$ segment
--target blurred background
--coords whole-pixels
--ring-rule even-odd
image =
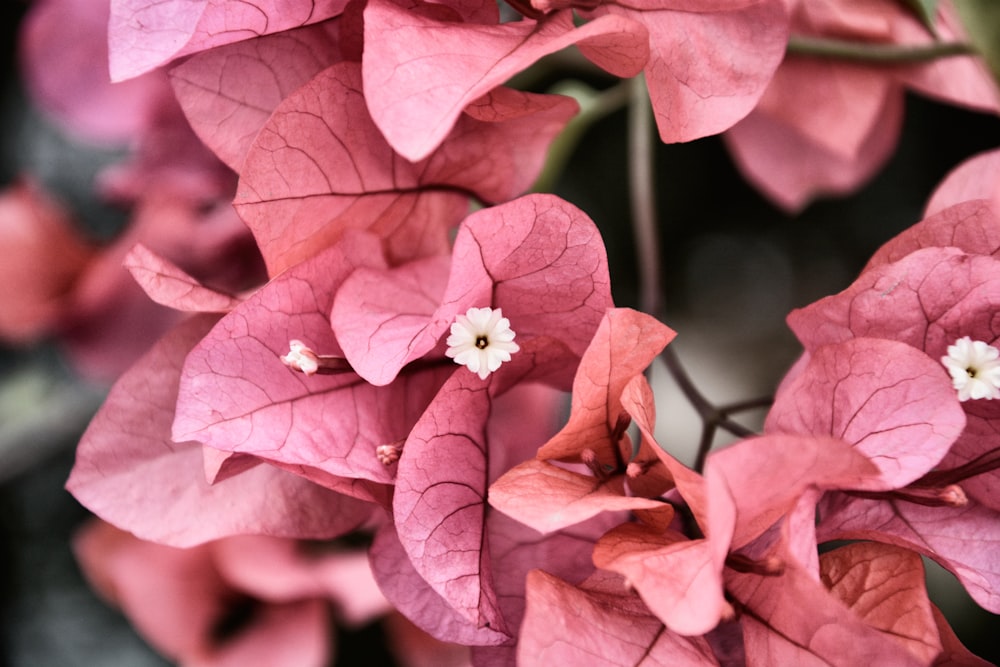
[[[800,349],[783,322],[788,311],[846,287],[878,246],[919,219],[925,202],[937,182],[958,163],[979,152],[1000,146],[1000,119],[938,104],[910,95],[902,140],[892,160],[869,185],[850,197],[814,203],[798,216],[788,216],[768,203],[741,179],[718,138],[656,148],[656,164],[667,323],[680,333],[674,344],[694,381],[715,404],[769,395]],[[119,614],[97,599],[80,577],[70,549],[71,535],[89,515],[64,490],[76,442],[108,387],[76,376],[55,341],[0,346],[0,641],[0,663],[17,667],[136,666],[167,664],[148,649]],[[71,141],[27,102],[17,64],[17,29],[28,5],[20,0],[3,2],[2,97],[0,101],[0,185],[7,186],[27,174],[53,191],[74,214],[83,234],[95,243],[108,243],[120,232],[126,215],[93,197],[94,175],[118,155]],[[626,178],[626,117],[619,111],[591,126],[554,189],[585,211],[599,224],[607,244],[617,304],[636,305],[637,290]],[[929,567],[932,595],[969,649],[993,662],[1000,661],[1000,619],[979,609],[945,571]],[[659,422],[664,446],[690,463],[701,425],[662,370],[658,369]],[[341,637],[339,664],[391,664],[381,645],[377,627]],[[599,88],[612,83],[597,77],[588,83]],[[749,414],[747,424],[757,426],[762,414]]]

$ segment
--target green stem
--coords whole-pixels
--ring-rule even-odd
[[[579,114],[571,120],[551,145],[544,169],[532,187],[533,192],[551,192],[577,146],[587,130],[597,121],[625,106],[629,99],[628,80],[598,93],[579,82],[568,82],[552,88],[549,93],[568,95],[575,98],[580,104],[581,109]]]
[[[927,62],[939,58],[975,54],[976,52],[970,44],[955,42],[942,42],[924,45],[906,45],[867,43],[844,40],[799,36],[794,35],[789,38],[786,54],[814,56],[866,63],[887,64],[906,64]]]

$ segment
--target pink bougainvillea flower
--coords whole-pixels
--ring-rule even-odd
[[[145,539],[178,546],[188,546],[231,535],[249,533],[308,538],[334,537],[354,529],[370,515],[369,505],[317,486],[301,477],[270,466],[250,457],[221,463],[198,443],[186,441],[174,442],[170,436],[180,368],[186,354],[207,332],[218,316],[202,315],[187,320],[162,339],[117,382],[81,440],[67,487],[79,502],[102,518]]]
[[[485,549],[487,471],[497,456],[495,440],[485,428],[494,402],[511,388],[532,380],[564,388],[611,301],[605,252],[595,226],[580,210],[550,195],[531,195],[471,215],[459,230],[450,267],[435,257],[387,269],[359,268],[342,284],[332,309],[333,330],[351,367],[376,386],[393,387],[410,367],[433,367],[442,361],[454,370],[404,440],[396,474],[393,512],[398,539],[416,570],[436,592],[474,627],[500,629],[501,612],[491,592],[489,554]],[[473,307],[500,309],[517,333],[519,352],[485,379],[446,358],[443,339],[458,316]]]
[[[401,446],[420,416],[448,376],[460,370],[440,351],[426,359],[458,314],[495,293],[495,302],[518,326],[524,349],[509,365],[518,380],[543,362],[562,371],[584,344],[610,300],[606,260],[596,227],[578,210],[551,197],[536,196],[482,211],[469,218],[456,240],[456,256],[450,269],[454,285],[445,291],[449,268],[447,258],[433,258],[388,269],[382,260],[377,238],[352,236],[331,249],[282,274],[234,310],[189,356],[182,380],[174,432],[179,440],[195,439],[223,451],[252,453],[286,465],[315,467],[329,474],[380,483],[391,483],[395,472],[376,457],[379,446]],[[304,378],[289,371],[280,360],[295,339],[319,354],[341,356],[344,372]],[[390,276],[411,273],[420,278],[411,297]],[[399,319],[395,301],[383,312],[385,299],[405,301],[409,317]],[[400,347],[395,343],[408,337],[421,341],[418,346]],[[354,298],[368,303],[354,308]],[[327,317],[333,307],[333,330]],[[392,327],[380,319],[387,313]],[[409,361],[423,361],[403,370]],[[534,338],[535,350],[526,348]]]
[[[357,373],[376,386],[390,383],[402,368],[430,354],[447,361],[443,342],[455,321],[472,307],[500,309],[516,333],[520,351],[496,373],[505,384],[530,377],[566,387],[605,312],[612,304],[604,244],[594,223],[580,209],[552,195],[530,195],[473,213],[462,224],[455,239],[452,262],[433,257],[392,268],[365,267],[353,272],[336,295],[331,316],[333,329],[348,361]]]
[[[876,265],[864,273],[844,292],[819,301],[790,315],[789,323],[809,351],[821,345],[861,336],[903,341],[938,362],[948,355],[948,348],[964,337],[992,346],[997,342],[992,321],[1000,298],[1000,262],[990,256],[967,254],[956,248],[929,247],[912,252],[895,262]],[[996,449],[1000,444],[990,434],[996,431],[1000,415],[990,401],[974,400],[963,403],[968,423],[966,430],[941,462],[941,468],[948,469],[967,464]],[[979,502],[999,510],[993,489],[997,486],[998,474],[987,465],[975,474],[966,475],[961,487]],[[925,236],[926,227],[918,226],[912,234],[917,238]],[[891,241],[886,247],[905,247],[909,241]],[[972,233],[966,238],[988,240],[988,236]],[[987,242],[981,248],[989,252],[992,244]],[[952,385],[946,373],[943,380]]]
[[[371,114],[393,148],[410,160],[422,159],[436,148],[466,105],[543,57],[574,43],[591,60],[616,76],[631,77],[644,69],[662,138],[669,142],[686,141],[725,130],[750,111],[779,62],[787,39],[787,21],[782,2],[767,0],[745,3],[673,3],[667,8],[658,3],[611,3],[575,8],[586,21],[576,28],[570,3],[516,3],[531,18],[509,23],[467,19],[464,23],[440,10],[440,5],[374,0],[365,8],[364,82]],[[438,83],[431,88],[423,84],[429,79]],[[468,56],[456,59],[457,52]]]
[[[346,0],[323,0],[319,2],[299,3],[286,0],[263,0],[252,5],[236,2],[214,2],[209,0],[154,2],[147,0],[112,0],[109,27],[110,72],[112,81],[121,81],[142,74],[181,56],[258,36],[292,29],[339,15],[347,4]]]
[[[73,287],[97,251],[76,229],[69,213],[36,185],[28,181],[22,181],[7,188],[0,196],[0,252],[5,258],[0,273],[0,337],[11,342],[29,341],[51,331],[67,309]]]
[[[378,591],[363,553],[308,553],[294,541],[265,537],[233,537],[184,550],[143,541],[98,520],[85,527],[76,537],[74,547],[84,573],[102,596],[123,610],[140,633],[165,656],[183,665],[205,667],[253,666],[268,667],[321,667],[328,664],[334,649],[329,632],[334,604],[347,624],[362,624],[388,611],[387,604]]]
[[[671,498],[704,522],[707,512],[702,478],[669,456],[652,438],[654,419],[652,393],[641,373],[675,334],[650,316],[627,309],[609,310],[581,362],[575,378],[571,413],[568,424],[537,451],[536,458],[511,468],[490,487],[490,504],[534,529],[544,532],[560,531],[596,516],[615,516],[623,510],[633,510],[643,523],[622,523],[599,539],[592,553],[596,566],[624,575],[654,613],[672,631],[687,635],[703,634],[716,626],[728,607],[723,598],[721,572],[732,528],[720,532],[713,543],[703,539],[693,540],[667,527],[674,517],[674,508],[659,496],[676,487],[681,496]],[[624,428],[632,419],[638,424],[642,437],[636,455]],[[568,469],[559,462],[584,464],[591,474]]]
[[[34,103],[55,119],[76,138],[91,142],[123,144],[134,138],[147,127],[157,105],[168,101],[169,86],[162,73],[153,73],[122,84],[111,84],[107,73],[108,51],[107,29],[110,12],[108,0],[40,0],[33,3],[22,25],[19,37],[24,82]]]
[[[873,463],[842,440],[777,433],[745,440],[710,455],[706,469],[710,538],[726,533],[726,525],[732,526],[731,551],[721,572],[727,597],[734,607],[735,619],[741,628],[747,664],[809,664],[818,659],[822,664],[847,665],[862,663],[876,656],[892,664],[927,664],[940,650],[938,627],[931,621],[919,556],[879,544],[858,545],[819,556],[814,530],[816,498],[827,489],[870,487],[879,474]],[[639,590],[653,611],[657,607]]]
[[[526,94],[502,87],[472,102],[440,148],[421,162],[412,163],[393,152],[369,118],[365,105],[369,87],[362,93],[360,65],[343,61],[323,70],[278,106],[256,137],[243,162],[235,206],[256,237],[272,275],[304,259],[336,241],[347,228],[368,228],[385,239],[391,263],[448,251],[449,233],[467,212],[470,196],[491,204],[508,200],[526,191],[541,169],[548,144],[577,110],[576,102],[566,97]]]
[[[902,125],[904,91],[910,89],[946,102],[985,112],[1000,112],[1000,94],[984,62],[972,56],[949,57],[908,65],[886,65],[794,54],[787,56],[754,111],[724,136],[742,173],[775,203],[792,212],[800,209],[817,195],[849,193],[871,178],[891,155]],[[857,3],[839,0],[792,2],[792,32],[797,35],[855,41],[863,44],[923,47],[933,43],[935,39],[907,6],[890,0]],[[941,41],[962,41],[964,34],[951,4],[937,3],[936,30]]]
[[[298,88],[307,83],[322,70],[343,59],[339,47],[339,20],[327,20],[313,25],[236,42],[195,54],[170,70],[170,79],[180,104],[198,137],[224,162],[237,173],[241,171],[243,161],[254,139],[273,111]]]
[[[927,248],[867,271],[848,290],[792,314],[788,320],[805,345],[811,358],[782,389],[768,420],[768,429],[789,432],[828,433],[853,443],[880,468],[881,484],[876,491],[830,493],[820,502],[819,540],[873,538],[913,549],[933,558],[957,575],[974,599],[989,610],[999,609],[1000,574],[992,556],[1000,534],[995,495],[997,472],[996,408],[984,399],[959,402],[960,396],[940,359],[960,337],[995,342],[992,329],[1000,265],[990,257],[966,255],[955,248]],[[874,372],[886,382],[891,380],[891,374],[909,375],[908,386],[893,381],[873,401],[851,387]],[[870,356],[888,343],[898,348],[879,362]],[[915,394],[915,381],[927,387]],[[881,425],[869,420],[880,415]],[[974,542],[964,537],[975,533]]]
[[[447,496],[473,497],[469,489],[462,489],[456,482],[474,483],[472,477],[438,475],[444,488],[436,492],[431,488],[413,509],[414,519],[426,519],[432,528],[425,536],[425,551],[413,555],[402,542],[421,528],[412,521],[398,522],[401,535],[389,525],[380,530],[371,553],[377,578],[390,600],[416,623],[440,639],[472,645],[474,665],[512,665],[517,630],[523,614],[525,573],[533,567],[542,567],[572,582],[581,581],[594,570],[589,554],[597,537],[624,517],[616,512],[545,536],[490,509],[476,517],[477,506],[452,509],[462,517],[436,516],[428,503],[445,500],[445,509],[456,507]],[[562,393],[543,386],[523,383],[492,399],[482,451],[476,455],[471,446],[460,450],[461,440],[446,442],[440,436],[433,444],[451,450],[451,467],[468,467],[455,465],[475,454],[475,464],[489,482],[534,451],[553,431],[556,404],[562,400]],[[432,462],[430,449],[414,450],[422,443],[408,440],[400,466],[407,461]],[[412,471],[406,477],[401,467],[398,493],[403,493],[402,485],[419,479]],[[491,600],[490,606],[467,603],[478,595]],[[473,374],[464,372],[454,376],[478,382]],[[422,574],[436,562],[437,570]],[[467,547],[474,552],[467,556],[461,552]],[[436,456],[449,457],[447,449]]]
[[[726,584],[739,610],[747,664],[826,664],[841,667],[873,663],[914,666],[931,664],[942,647],[924,586],[923,566],[917,555],[886,546],[858,543],[823,554],[819,562],[819,578],[791,560],[779,577],[727,570]]]
[[[996,175],[1000,169],[1000,150],[990,150],[970,158],[951,171],[937,187],[929,199],[925,211],[925,219],[945,209],[960,203],[983,199],[987,200],[994,211],[1000,209],[1000,188],[996,180]],[[990,254],[979,250],[983,254]]]
[[[688,667],[709,667],[719,664],[708,641],[701,637],[685,637],[672,632],[647,610],[638,596],[631,592],[621,576],[600,571],[577,587],[540,569],[529,572],[527,580],[527,604],[518,653],[518,664],[527,667],[542,667],[555,664],[591,664],[597,655],[608,665],[631,665],[658,664]]]
[[[672,485],[661,470],[660,484],[646,495],[629,496],[625,491],[626,482],[631,485],[637,478],[657,475],[649,468],[662,465],[648,448],[633,462],[632,445],[623,428],[631,418],[622,403],[622,394],[628,382],[642,373],[652,360],[674,336],[674,332],[650,316],[628,309],[614,309],[607,312],[582,358],[573,383],[572,406],[568,423],[538,450],[536,457],[510,469],[490,488],[490,502],[492,506],[543,533],[568,527],[605,511],[671,509],[654,498]],[[589,464],[591,475],[556,465],[554,461]],[[631,477],[626,472],[626,461],[635,463]]]
[[[636,651],[669,664],[730,664],[734,650],[750,664],[809,664],[814,661],[846,666],[876,659],[903,665],[927,664],[940,650],[939,630],[923,587],[923,570],[917,555],[881,544],[860,544],[816,558],[816,539],[804,545],[813,551],[814,566],[792,550],[799,527],[787,524],[803,499],[810,500],[811,490],[869,483],[878,471],[867,459],[839,440],[788,435],[770,435],[744,441],[710,455],[706,472],[710,536],[733,534],[732,551],[718,572],[715,597],[731,600],[729,619],[702,639],[674,629],[673,623],[691,621],[674,617],[674,604],[698,618],[713,599],[696,574],[713,571],[713,560],[694,549],[706,540],[689,540],[668,534],[658,536],[639,523],[622,524],[599,541],[594,556],[599,568],[609,564],[616,573],[599,572],[606,584],[596,587],[594,579],[575,587],[536,570],[527,579],[528,608],[522,628],[519,658],[527,664],[541,664],[553,656],[610,655],[612,664],[634,664],[636,658],[617,658],[618,651]],[[541,590],[561,590],[560,604],[539,608]],[[743,634],[740,649],[726,648],[721,639],[735,628]],[[690,587],[688,599],[671,590],[670,579]],[[682,559],[670,560],[670,548],[687,547]],[[781,533],[773,543],[775,526]],[[691,645],[704,647],[695,654]]]
[[[332,299],[344,278],[360,265],[383,263],[379,241],[370,235],[349,235],[340,244],[278,276],[231,311],[193,348],[184,365],[173,428],[176,440],[196,440],[217,450],[261,457],[364,499],[386,501],[383,485],[392,482],[393,471],[376,457],[377,447],[403,441],[429,400],[452,371],[451,362],[414,370],[389,387],[374,387],[365,382],[344,363],[341,371],[307,377],[288,368],[280,358],[289,354],[290,341],[298,341],[325,356],[344,357],[328,322]],[[366,481],[356,485],[346,479]]]

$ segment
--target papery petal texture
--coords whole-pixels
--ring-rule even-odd
[[[393,504],[394,518],[400,541],[420,575],[453,607],[476,626],[511,633],[504,623],[493,586],[486,528],[486,498],[489,446],[485,428],[491,404],[488,385],[472,374],[457,369],[410,433],[401,458]]]
[[[729,606],[724,599],[722,565],[715,556],[714,545],[705,539],[690,540],[676,533],[666,534],[658,533],[636,523],[626,523],[610,531],[601,538],[594,550],[594,563],[600,568],[622,574],[656,617],[666,624],[670,631],[689,637],[704,635],[717,626]]]
[[[234,204],[255,235],[272,275],[314,254],[338,240],[346,228],[367,228],[384,239],[392,263],[445,252],[449,249],[448,233],[467,212],[469,199],[474,196],[488,202],[498,202],[515,197],[528,188],[541,167],[548,143],[578,109],[574,100],[559,96],[545,96],[500,89],[477,101],[462,118],[436,153],[415,164],[394,153],[368,115],[366,104],[369,88],[363,95],[360,68],[356,63],[338,63],[324,70],[282,102],[258,134],[246,155]]]
[[[178,267],[141,244],[136,244],[126,257],[123,264],[152,300],[162,305],[178,310],[193,312],[225,313],[231,310],[242,301],[238,298],[206,287]]]
[[[561,468],[545,461],[529,460],[511,469],[490,487],[490,504],[505,514],[544,534],[571,526],[607,511],[655,509],[663,504],[655,499],[625,496],[623,477],[618,476],[602,482],[593,477]]]
[[[526,20],[495,25],[438,20],[428,11],[419,11],[388,0],[371,0],[365,9],[365,32],[366,50],[363,62],[365,89],[373,119],[395,150],[407,159],[415,161],[427,157],[443,140],[465,107],[542,57],[572,44],[585,44],[590,40],[598,50],[610,41],[605,63],[617,65],[615,75],[632,76],[642,68],[648,55],[646,31],[641,25],[621,17],[607,17],[574,29],[570,12],[560,12],[541,22]]]
[[[271,114],[283,100],[325,68],[342,59],[338,46],[339,26],[338,21],[326,21],[314,25],[226,45],[194,55],[170,71],[171,83],[188,120],[199,137],[220,159],[237,172],[241,171],[243,161],[254,139]]]
[[[808,351],[820,345],[858,337],[881,338],[903,342],[937,359],[947,354],[947,347],[963,336],[991,343],[997,339],[1000,327],[994,320],[1000,293],[1000,263],[991,257],[968,255],[955,248],[932,247],[915,251],[894,263],[875,267],[864,273],[846,290],[791,313],[788,318],[789,325]]]
[[[913,552],[877,543],[853,543],[823,554],[820,558],[820,576],[825,586],[870,625],[897,639],[915,656],[926,663],[933,661],[942,649],[926,588],[924,567],[919,555]]]
[[[594,449],[600,462],[606,465],[616,465],[616,456],[613,449],[619,443],[609,443],[609,436],[623,410],[620,398],[626,384],[642,372],[675,336],[674,332],[651,316],[628,309],[615,309],[607,313],[583,357],[573,385],[573,396],[569,422],[560,432],[540,449],[538,455],[539,459],[577,460],[584,447]],[[608,440],[608,446],[599,446]]]
[[[572,369],[576,357],[583,353],[606,309],[612,305],[606,255],[600,234],[591,220],[576,207],[551,195],[531,195],[474,213],[465,220],[456,237],[448,282],[437,309],[428,317],[421,317],[439,279],[437,273],[432,281],[428,272],[436,265],[431,262],[410,264],[396,271],[360,270],[348,278],[335,300],[332,313],[332,325],[348,359],[360,375],[377,386],[390,382],[406,364],[420,358],[438,346],[458,315],[473,307],[501,308],[523,349],[534,339],[566,362],[562,370]],[[522,350],[506,365],[513,369],[536,366],[531,354]],[[404,300],[410,305],[399,309]]]
[[[706,667],[718,664],[707,642],[701,637],[689,638],[674,634],[648,612],[637,597],[628,591],[620,577],[605,574],[576,587],[541,570],[534,570],[527,575],[527,606],[518,653],[518,664],[528,667],[542,667],[555,664],[592,664],[596,659],[607,665],[648,667],[673,665],[681,667]]]
[[[200,443],[170,440],[170,431],[181,365],[188,350],[198,342],[216,320],[212,316],[201,316],[188,320],[163,339],[117,383],[81,440],[67,488],[81,503],[102,518],[141,537],[177,546],[189,546],[233,534],[249,533],[318,538],[337,536],[354,528],[371,513],[364,504],[267,465],[258,465],[213,486],[205,480]]]
[[[880,472],[877,478],[855,480],[860,487],[888,489],[901,487],[921,477],[944,457],[965,426],[965,416],[943,367],[918,350],[898,342],[871,338],[855,338],[836,345],[823,346],[813,351],[808,366],[791,383],[768,415],[765,430],[770,433],[828,435],[843,440],[876,465]]]
[[[989,611],[1000,614],[1000,558],[997,544],[1000,539],[1000,514],[971,500],[963,507],[928,507],[904,501],[889,502],[859,498],[838,494],[826,499],[819,508],[820,519],[816,533],[821,540],[844,539],[872,539],[917,551],[934,559],[955,574],[974,600]]]
[[[669,8],[656,3],[609,3],[599,11],[627,17],[646,27],[649,32],[650,58],[645,67],[645,76],[661,139],[666,143],[683,142],[723,132],[748,114],[761,96],[783,57],[788,33],[787,14],[782,2],[765,0],[753,2],[707,4],[694,2],[669,3]]]
[[[308,3],[299,3],[292,0],[260,0],[254,3],[232,2],[225,0],[112,0],[109,31],[110,69],[112,81],[121,81],[144,73],[181,56],[242,40],[291,29],[339,15],[347,4],[345,0],[319,0]]]
[[[785,573],[779,577],[737,573],[727,569],[726,587],[736,600],[746,607],[743,619],[747,666],[760,666],[778,664],[848,666],[873,662],[906,666],[926,665],[893,638],[870,626],[810,575],[797,567],[786,567]]]
[[[338,478],[375,482],[348,491],[370,498],[380,485],[392,482],[395,470],[381,463],[375,454],[379,445],[401,443],[452,369],[450,362],[402,377],[390,387],[373,387],[348,369],[336,374],[307,377],[287,368],[279,358],[289,351],[289,341],[300,339],[320,354],[339,356],[341,352],[327,319],[336,286],[358,265],[381,262],[379,242],[373,237],[352,235],[341,244],[279,276],[227,315],[188,357],[181,380],[174,430],[177,439],[196,439],[219,450],[257,455],[280,465],[320,470],[336,486]]]

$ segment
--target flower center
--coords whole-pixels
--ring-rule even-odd
[[[477,336],[475,343],[475,347],[481,350],[486,349],[489,345],[489,339],[485,336]]]

